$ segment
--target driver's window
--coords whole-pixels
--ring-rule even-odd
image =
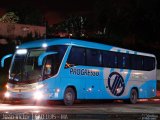
[[[45,66],[45,72],[44,70],[45,74],[46,75],[51,75],[52,63],[52,59],[47,59]]]
[[[69,53],[68,59],[66,63],[65,68],[67,68],[77,65],[85,65],[85,49],[80,47],[72,47],[70,54]]]
[[[44,79],[45,79],[49,78],[53,76],[57,73],[58,69],[58,64],[57,57],[56,56],[58,55],[48,55],[46,58],[46,60],[44,66]]]

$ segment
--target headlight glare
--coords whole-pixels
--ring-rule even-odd
[[[10,93],[8,92],[7,92],[3,95],[7,98],[11,97],[10,96]]]
[[[40,91],[36,91],[34,94],[34,99],[35,99],[39,100],[43,98],[43,93]]]

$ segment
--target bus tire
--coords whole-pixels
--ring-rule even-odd
[[[132,89],[130,93],[129,103],[133,104],[137,103],[138,97],[138,93],[136,89]]]
[[[65,90],[64,97],[64,103],[66,106],[70,106],[73,105],[73,104],[75,100],[75,92],[73,88],[69,87]]]

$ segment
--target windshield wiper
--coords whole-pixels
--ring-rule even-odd
[[[17,73],[13,76],[12,80],[16,82],[19,82],[20,77],[18,80],[17,76],[21,75],[21,73]]]

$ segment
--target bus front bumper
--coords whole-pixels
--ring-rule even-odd
[[[59,91],[51,93],[49,91],[48,93],[41,91],[26,92],[16,92],[6,91],[4,94],[5,99],[26,99],[41,100],[61,100],[62,99]]]

